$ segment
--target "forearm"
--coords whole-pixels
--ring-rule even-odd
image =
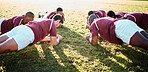
[[[90,43],[95,46],[96,45],[98,44],[94,42],[93,41],[91,37],[90,36],[89,41]]]
[[[98,43],[97,37],[93,37],[87,36],[86,39],[93,45],[97,45],[98,44],[97,41]]]
[[[86,28],[89,28],[90,30],[90,25],[88,24],[86,24]]]
[[[51,37],[51,45],[54,46],[58,45],[58,44],[62,38],[62,36],[61,35],[57,35],[57,37]]]
[[[55,27],[60,28],[61,28],[62,24],[60,24]]]
[[[45,38],[40,41],[51,41],[50,38],[51,37],[46,36]]]

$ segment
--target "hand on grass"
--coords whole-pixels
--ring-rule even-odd
[[[86,39],[89,40],[90,36],[88,36],[90,35],[86,36]]]
[[[62,36],[58,34],[57,33],[57,38],[59,38],[59,40],[62,40]]]

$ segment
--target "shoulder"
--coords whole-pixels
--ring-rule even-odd
[[[114,18],[108,17],[101,17],[103,18],[99,18],[98,20],[105,21],[110,20],[114,20]]]
[[[34,21],[32,22],[44,22],[51,21],[51,19],[39,18]]]
[[[102,12],[102,13],[106,13],[106,11],[104,10],[98,10]]]
[[[55,13],[57,12],[54,11],[50,12],[50,14],[57,14]]]
[[[20,16],[15,16],[14,19],[21,19],[26,16],[24,15],[18,15]]]
[[[133,13],[129,13],[126,15],[141,15],[141,13],[135,12],[131,12]]]

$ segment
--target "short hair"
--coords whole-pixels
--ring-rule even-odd
[[[93,14],[91,14],[88,19],[90,19],[88,20],[93,22],[95,18],[96,20],[97,16]],[[90,24],[91,26],[91,23]]]
[[[93,11],[89,11],[88,14],[89,17],[92,13],[93,15]]]
[[[59,12],[57,11],[62,11],[64,10],[60,7],[58,7],[56,11]]]
[[[110,11],[107,12],[107,16],[113,17],[114,15],[115,17],[115,12],[110,10]]]
[[[56,15],[52,18],[56,21],[56,20],[60,20],[60,21],[63,25],[63,20],[61,15]]]
[[[28,12],[25,14],[28,18],[29,17],[33,16],[34,18],[34,13],[30,12]]]

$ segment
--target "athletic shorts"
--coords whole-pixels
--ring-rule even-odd
[[[137,26],[137,24],[132,21],[126,19],[124,20],[120,20],[116,22],[115,23],[115,31],[117,38],[121,39],[122,41],[128,44],[130,44],[130,40],[133,35],[137,32],[139,32],[144,31],[144,30]]]
[[[5,19],[0,19],[0,33],[1,31],[1,25],[4,20],[7,20]]]
[[[34,34],[31,28],[28,27],[24,25],[19,25],[21,26],[18,26],[14,28],[10,31],[4,34],[10,38],[13,38],[16,42],[18,46],[18,50],[19,50],[26,47],[27,46],[31,43],[33,43],[34,39]]]

